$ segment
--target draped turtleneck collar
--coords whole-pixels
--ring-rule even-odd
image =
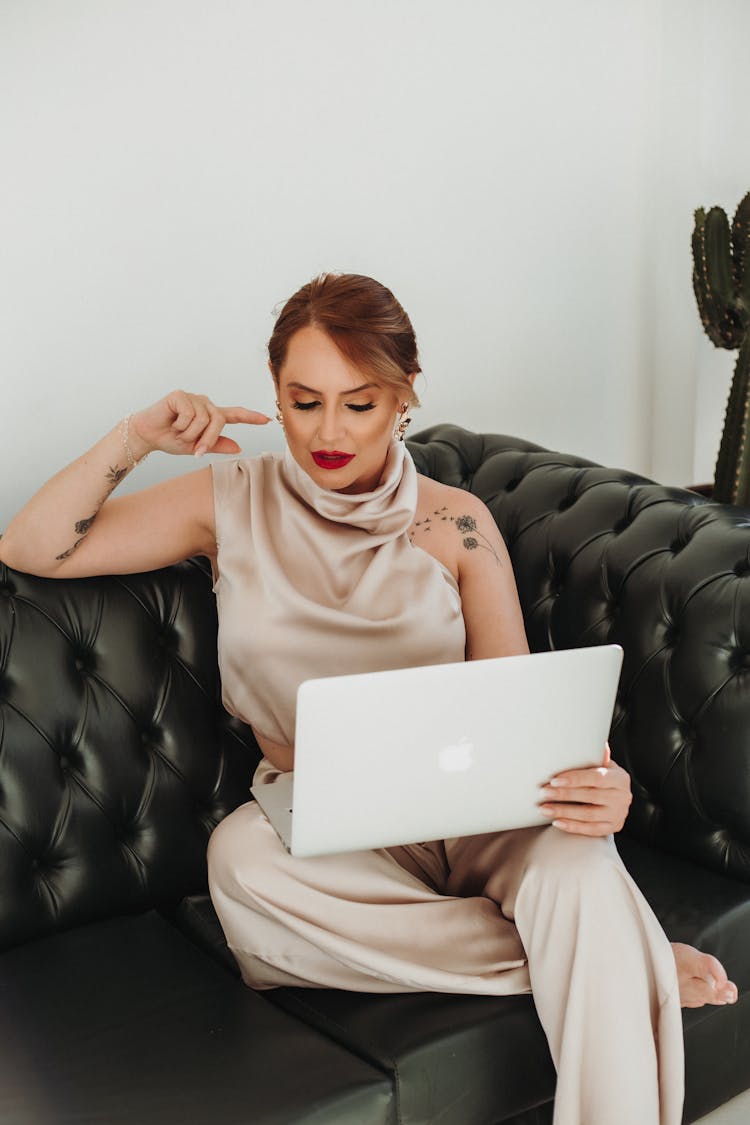
[[[416,509],[418,474],[405,445],[394,442],[388,450],[380,480],[370,492],[351,494],[321,488],[286,452],[212,464],[218,551],[216,590],[219,608],[219,656],[224,704],[274,743],[292,747],[295,738],[296,694],[299,684],[308,678],[463,660],[465,635],[459,592],[454,578],[427,552],[411,544],[407,533]]]
[[[320,487],[298,464],[287,446],[284,451],[282,474],[287,487],[301,500],[326,520],[360,528],[368,533],[395,537],[407,531],[414,517],[417,500],[417,471],[410,455],[403,442],[393,441],[390,446],[381,478],[373,490],[361,493],[344,493]]]

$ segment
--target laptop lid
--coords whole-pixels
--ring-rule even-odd
[[[298,692],[290,851],[302,856],[386,846],[550,823],[538,810],[540,786],[560,770],[602,764],[623,654],[617,644],[304,681]]]

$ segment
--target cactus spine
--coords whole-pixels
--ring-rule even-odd
[[[702,207],[696,210],[692,241],[693,259],[693,286],[703,327],[714,346],[739,350],[728,400],[715,474],[713,500],[750,507],[750,192],[739,203],[730,232],[728,217],[722,208],[713,207],[706,213]]]

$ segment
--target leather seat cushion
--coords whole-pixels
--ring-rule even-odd
[[[370,996],[334,990],[282,988],[266,994],[274,1004],[325,1033],[369,1061],[391,1072],[397,1084],[400,1122],[440,1120],[441,1125],[487,1125],[491,1122],[550,1122],[555,1077],[544,1034],[529,996],[503,998],[424,994]],[[735,1006],[685,1010],[686,1078],[685,1122],[693,1121],[750,1085],[750,980],[746,952],[750,939],[750,887],[619,835],[618,849],[671,939],[695,945],[720,957],[740,987],[740,999]],[[237,971],[208,896],[195,896],[181,904],[178,923],[203,947],[233,971]]]
[[[352,1125],[352,1121],[382,1125],[395,1120],[391,1078],[242,986],[155,911],[143,915],[107,920],[30,943],[0,956],[0,1120],[15,1125],[74,1125],[84,1121],[117,1125],[249,1125],[254,1122]]]
[[[275,1004],[314,1026],[374,1064],[392,1073],[397,1086],[399,1123],[440,1121],[440,1125],[469,1125],[499,1121],[534,1106],[552,1102],[556,1075],[530,995],[499,998],[428,993],[384,995],[354,993],[338,990],[283,988],[263,993]],[[226,945],[221,928],[208,896],[195,896],[181,904],[178,919],[196,942],[236,972],[236,964]]]

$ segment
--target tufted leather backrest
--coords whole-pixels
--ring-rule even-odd
[[[205,888],[205,848],[210,831],[222,816],[245,800],[258,752],[249,729],[226,716],[219,701],[215,607],[208,566],[192,561],[149,574],[70,581],[33,578],[0,567],[0,948],[105,915],[149,909]],[[504,535],[512,557],[531,646],[535,649],[619,642],[626,652],[611,739],[613,754],[632,774],[635,798],[627,829],[641,839],[750,881],[750,513],[512,438],[475,434],[447,425],[426,430],[409,443],[419,470],[445,482],[472,490],[488,504]]]
[[[510,550],[531,649],[565,648],[615,642],[624,646],[624,662],[610,741],[614,758],[632,773],[634,800],[625,831],[645,841],[750,882],[750,511],[712,503],[696,493],[657,485],[631,473],[609,469],[511,437],[472,434],[445,424],[417,434],[410,446],[419,471],[476,493],[491,509]]]
[[[205,853],[209,832],[227,812],[249,797],[248,786],[259,755],[250,729],[230,718],[220,705],[216,649],[216,615],[208,567],[194,561],[149,574],[76,580],[37,579],[0,567],[0,948],[99,917],[144,910],[205,888]]]

